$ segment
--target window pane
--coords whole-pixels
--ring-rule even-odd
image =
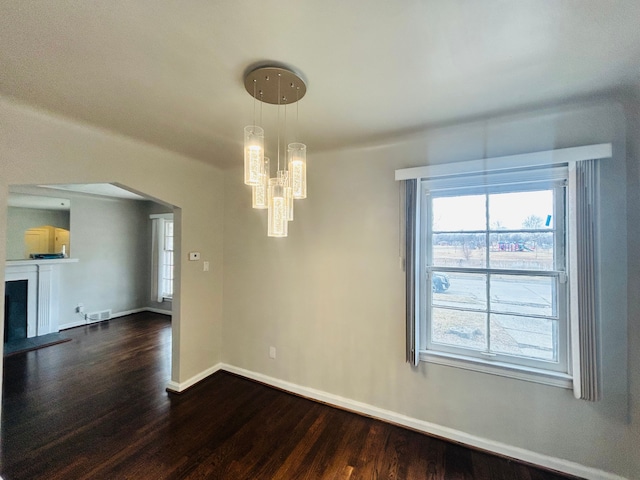
[[[464,196],[438,197],[432,199],[432,231],[461,231],[482,230],[486,230],[486,200],[484,195],[468,195]]]
[[[497,312],[533,315],[552,316],[557,309],[553,306],[556,278],[552,277],[532,276],[490,275],[490,284],[491,312]]]
[[[517,192],[494,194],[489,195],[489,225],[492,230],[505,229],[509,230],[532,229],[553,229],[553,190],[544,190],[542,191]]]
[[[432,304],[435,306],[444,306],[485,311],[487,310],[486,293],[486,274],[478,274],[454,273],[432,272]]]
[[[554,215],[562,209],[555,202],[563,202],[563,189],[541,187],[535,191],[510,191],[518,185],[498,185],[474,190],[488,193],[467,195],[471,190],[436,190],[423,212],[425,235],[427,270],[432,273],[427,288],[431,289],[426,298],[430,303],[426,308],[426,328],[427,349],[477,358],[477,353],[470,354],[470,350],[498,354],[501,362],[555,369],[559,366],[541,365],[547,362],[556,362],[565,355],[566,345],[558,346],[558,330],[564,323],[564,313],[558,310],[558,293],[565,291],[556,275],[548,276],[552,271],[564,269],[564,218],[555,219]],[[519,272],[527,275],[512,275]]]
[[[465,348],[483,350],[486,348],[486,313],[462,311],[439,308],[435,307],[433,310],[431,338],[433,342]]]
[[[163,257],[162,274],[161,283],[160,287],[162,295],[167,298],[172,296],[173,290],[173,251],[165,251]]]
[[[475,234],[449,233],[447,234],[436,234],[432,235],[432,264],[435,266],[486,268],[485,245],[485,234]]]
[[[520,231],[522,232],[496,233],[490,234],[490,247],[489,258],[490,268],[528,270],[554,270],[554,238],[553,233],[532,232]]]
[[[558,348],[557,341],[557,321],[540,318],[522,317],[515,315],[492,314],[490,318],[491,338],[491,352],[500,353],[541,360],[556,361]]]
[[[165,242],[164,249],[167,250],[172,250],[174,249],[173,242],[173,222],[171,221],[166,221],[165,224]]]

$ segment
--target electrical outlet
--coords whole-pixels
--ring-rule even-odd
[[[203,264],[203,271],[208,272],[210,269],[210,265],[209,261],[204,261]]]
[[[189,252],[189,261],[196,261],[200,260],[200,252]]]
[[[78,303],[76,308],[76,312],[81,314],[84,313],[84,305],[82,303]]]
[[[273,346],[272,345],[269,349],[269,356],[271,359],[275,359],[276,357],[276,348]]]

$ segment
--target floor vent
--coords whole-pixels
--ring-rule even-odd
[[[92,322],[99,321],[109,320],[111,317],[111,311],[110,309],[108,310],[100,311],[87,314],[87,320]]]

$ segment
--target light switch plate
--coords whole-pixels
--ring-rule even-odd
[[[189,252],[189,261],[195,261],[200,260],[200,252]]]

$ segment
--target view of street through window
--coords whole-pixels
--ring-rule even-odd
[[[554,265],[553,196],[550,190],[489,195],[489,209],[484,195],[433,198],[433,232],[431,236],[431,271],[434,279],[443,274],[449,281],[444,289],[439,279],[433,286],[432,301],[431,342],[498,354],[512,355],[544,361],[557,361],[558,328],[557,293],[559,277],[553,273],[556,269]]]

